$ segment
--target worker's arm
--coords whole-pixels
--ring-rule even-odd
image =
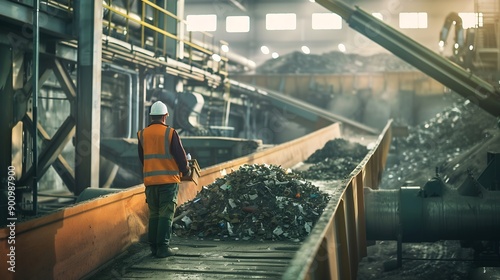
[[[180,139],[179,136],[175,130],[174,130],[171,143],[171,152],[179,168],[183,175],[187,175],[188,174],[190,170],[188,164],[187,157],[186,159],[186,154]]]
[[[139,134],[141,132],[138,132],[138,146],[137,144],[138,150],[138,155],[142,165],[144,165],[144,157],[142,144],[139,139],[140,139]]]

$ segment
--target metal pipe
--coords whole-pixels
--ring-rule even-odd
[[[37,126],[38,122],[38,115],[37,111],[38,107],[38,97],[39,87],[38,83],[39,71],[39,7],[39,0],[35,0],[33,3],[33,65],[32,63],[33,71],[32,77],[33,81],[33,133],[33,188],[33,210],[35,215],[37,215],[38,203],[38,147],[38,130]]]
[[[402,242],[433,242],[439,240],[498,240],[500,235],[500,191],[485,191],[479,196],[467,196],[461,195],[455,190],[444,187],[441,194],[428,196],[422,187],[403,187],[398,190],[381,190],[373,191],[365,188],[365,201],[366,217],[367,239],[372,240],[397,240],[398,234],[402,235]]]
[[[177,25],[178,30],[178,34],[179,40],[177,46],[177,58],[181,59],[181,61],[184,57],[184,50],[185,30],[185,25],[182,21],[181,23]],[[183,19],[184,17],[185,5],[185,1],[183,0],[178,0],[177,3],[177,15],[178,17]]]
[[[139,106],[138,102],[134,102],[133,96],[135,91],[136,98],[134,99],[138,100],[139,96],[138,87],[138,74],[136,71],[124,68],[111,64],[106,64],[102,65],[104,69],[117,73],[122,74],[127,76],[129,80],[129,97],[128,95],[129,103],[128,107],[129,115],[129,119],[127,129],[127,138],[132,138],[132,133],[133,127],[132,123],[134,118],[137,121],[138,116],[134,116],[134,112],[133,108],[134,104],[137,107],[135,111],[138,112],[138,106]],[[136,123],[135,129],[138,127],[138,123]]]

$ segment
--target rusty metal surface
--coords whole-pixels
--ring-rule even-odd
[[[118,193],[75,205],[54,213],[17,224],[15,230],[15,273],[7,272],[7,255],[2,253],[0,257],[0,271],[1,279],[79,279],[97,266],[113,258],[133,242],[137,242],[145,230],[147,215],[144,205],[144,199],[143,189],[139,187],[128,189]],[[7,239],[10,233],[5,228],[0,231],[0,251],[7,252],[10,248]]]

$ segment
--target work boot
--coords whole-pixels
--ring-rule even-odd
[[[171,224],[171,220],[167,218],[160,217],[158,222],[157,231],[157,235],[156,239],[157,241],[156,246],[157,248],[156,257],[163,258],[175,255],[177,251],[177,249],[170,248],[169,244],[172,230]]]
[[[169,247],[168,246],[163,244],[158,247],[156,255],[157,258],[165,258],[167,257],[176,255],[176,254],[178,250],[177,248],[173,248]]]
[[[154,244],[150,244],[151,255],[154,257],[155,255],[156,257],[157,252],[157,248],[156,244],[152,245]]]
[[[152,256],[155,256],[157,252],[157,243],[158,223],[159,219],[157,218],[151,218],[149,219],[148,232],[148,241],[150,245]]]

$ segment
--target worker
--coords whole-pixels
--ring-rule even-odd
[[[184,148],[177,132],[171,127],[165,124],[168,114],[168,110],[165,104],[161,101],[157,101],[151,106],[150,113],[151,123],[145,128],[137,133],[139,142],[138,147],[138,151],[139,157],[143,166],[143,178],[145,187],[146,199],[149,208],[148,239],[151,249],[152,255],[159,258],[163,258],[175,255],[178,249],[170,247],[170,242],[172,234],[172,223],[177,204],[177,197],[179,185],[182,176],[190,176],[191,171],[189,167]]]

